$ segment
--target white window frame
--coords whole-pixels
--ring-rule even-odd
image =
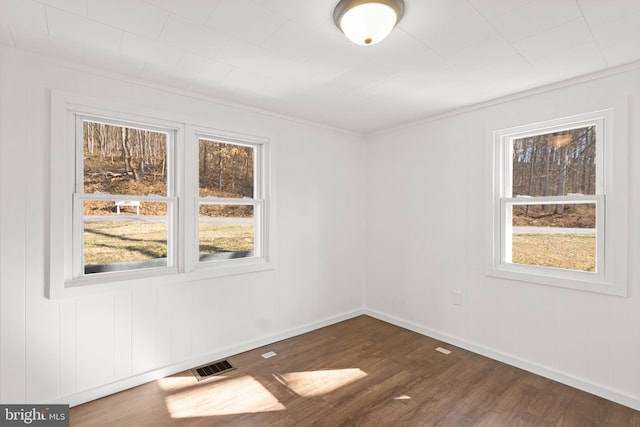
[[[178,216],[178,199],[176,189],[177,184],[176,145],[177,136],[181,128],[171,123],[148,123],[136,122],[91,115],[84,113],[72,113],[75,121],[75,149],[76,169],[74,181],[72,224],[72,271],[71,280],[74,286],[82,284],[89,284],[106,280],[120,280],[138,276],[143,277],[151,274],[155,275],[160,274],[177,273],[179,264],[178,249],[179,224],[177,220]],[[84,231],[83,202],[88,200],[114,201],[114,205],[118,200],[128,200],[142,202],[163,202],[167,204],[167,223],[168,227],[167,244],[167,265],[163,267],[149,267],[138,269],[89,274],[85,274],[84,251]],[[104,123],[110,125],[155,131],[167,134],[166,153],[167,179],[166,196],[152,195],[128,195],[90,194],[84,193],[83,124],[85,120]]]
[[[179,113],[158,112],[149,108],[52,91],[51,116],[51,152],[57,155],[51,155],[50,187],[49,279],[46,294],[51,299],[88,295],[148,285],[173,284],[224,276],[275,269],[274,254],[275,241],[269,235],[276,223],[271,200],[270,147],[273,142],[270,137],[260,136],[261,132],[242,133],[220,129],[210,124],[196,124]],[[120,126],[134,126],[168,133],[170,137],[167,143],[167,166],[168,186],[166,196],[147,196],[144,200],[165,202],[174,207],[168,211],[169,228],[167,266],[88,274],[83,274],[82,226],[82,201],[97,198],[101,200],[123,199],[122,196],[82,194],[75,179],[76,174],[83,174],[82,161],[76,162],[77,155],[82,160],[81,144],[76,143],[76,133],[83,119],[95,120]],[[204,134],[224,140],[242,142],[260,147],[260,162],[253,174],[260,173],[260,205],[259,234],[260,253],[249,258],[226,259],[215,262],[199,262],[198,209],[198,142],[197,135]],[[139,195],[123,198],[141,200]]]
[[[218,275],[227,273],[226,265],[233,263],[236,269],[248,267],[250,269],[257,263],[270,263],[272,259],[272,247],[270,234],[271,210],[269,205],[270,181],[271,174],[269,173],[270,157],[270,142],[269,138],[235,132],[231,132],[200,125],[194,125],[192,137],[195,154],[193,157],[195,161],[192,170],[196,171],[194,186],[196,195],[195,199],[193,216],[194,220],[194,245],[191,249],[195,252],[192,257],[196,265],[195,271]],[[205,139],[223,143],[254,147],[254,197],[250,199],[243,199],[208,197],[199,197],[199,178],[198,174],[199,144],[200,139]],[[200,261],[199,238],[199,208],[202,203],[225,205],[231,204],[250,205],[254,206],[254,253],[252,257],[236,258],[232,260],[219,259]]]
[[[491,262],[488,275],[521,281],[614,295],[625,296],[627,292],[626,275],[626,245],[624,239],[624,231],[626,224],[626,212],[618,212],[622,205],[619,198],[627,196],[623,192],[614,190],[613,183],[626,178],[626,170],[616,170],[616,162],[620,163],[620,153],[626,153],[624,137],[614,140],[614,121],[613,108],[573,116],[498,130],[492,132],[493,171],[492,212]],[[511,263],[512,206],[531,204],[573,204],[592,203],[596,205],[596,272],[589,272],[522,264]],[[596,189],[594,195],[575,195],[520,198],[512,196],[512,153],[514,140],[530,136],[564,131],[592,125],[596,126]],[[622,219],[623,223],[615,224]],[[620,255],[623,259],[616,259]]]

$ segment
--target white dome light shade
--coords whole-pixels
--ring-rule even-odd
[[[378,43],[388,36],[396,25],[402,15],[404,7],[402,0],[388,1],[390,0],[371,0],[367,1],[359,0],[342,0],[336,7],[334,14],[334,20],[343,33],[353,42],[360,45],[372,45]]]
[[[352,42],[362,45],[375,44],[387,37],[396,24],[396,15],[393,9],[383,4],[377,3],[370,3],[357,6],[349,10],[345,13],[340,21],[340,27],[344,33]]]

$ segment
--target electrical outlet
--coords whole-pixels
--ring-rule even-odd
[[[453,290],[452,293],[452,301],[453,305],[460,306],[462,306],[462,292],[459,290]]]

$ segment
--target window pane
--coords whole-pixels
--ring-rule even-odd
[[[512,205],[513,226],[512,231],[512,262],[514,263],[592,272],[596,272],[596,204],[592,203],[578,204]]]
[[[85,120],[83,124],[84,182],[84,193],[91,194],[98,192],[106,192],[110,194],[133,195],[146,195],[150,194],[167,195],[167,134],[155,131],[112,125]]]
[[[211,140],[199,139],[199,193],[201,197],[214,196],[228,198],[254,198],[254,148],[234,144],[217,142]]]
[[[115,212],[114,202],[104,201],[84,201],[84,246],[83,250],[85,274],[115,271],[167,266],[167,247],[168,237],[167,202],[146,202],[140,203],[138,215],[136,206],[122,206],[119,214]]]
[[[513,140],[513,161],[512,194],[514,198],[519,195],[538,196],[552,196],[574,194],[596,195],[596,126],[588,126],[561,132],[542,134]]]
[[[200,208],[199,233],[200,261],[220,259],[249,257],[254,256],[255,226],[253,205],[212,205],[202,204]]]

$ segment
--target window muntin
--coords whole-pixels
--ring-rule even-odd
[[[73,219],[73,251],[74,255],[73,278],[80,278],[84,276],[121,271],[168,267],[175,265],[175,225],[169,219],[176,216],[177,200],[173,195],[174,186],[171,170],[168,166],[171,158],[173,131],[156,127],[76,115],[76,168]]]
[[[258,257],[262,256],[261,239],[261,230],[263,206],[261,174],[260,169],[262,148],[260,144],[243,143],[225,140],[208,135],[199,135],[198,140],[199,155],[198,206],[198,222],[199,262],[207,262],[228,259]]]
[[[605,232],[604,155],[605,115],[593,114],[496,132],[495,138],[499,163],[496,170],[496,221],[494,253],[494,269],[526,274],[530,277],[539,276],[602,282],[605,278]]]

